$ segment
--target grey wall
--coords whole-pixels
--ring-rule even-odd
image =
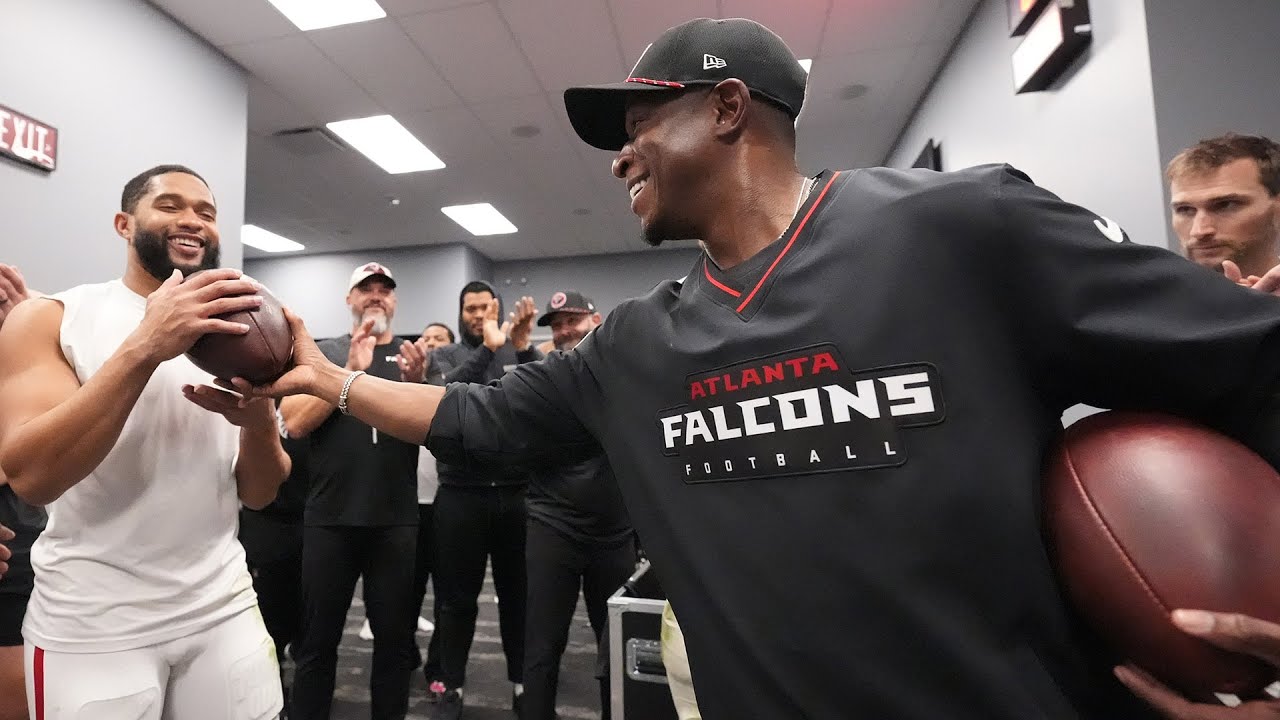
[[[1145,0],[1161,164],[1162,168],[1176,154],[1199,140],[1231,131],[1265,135],[1280,140],[1280,93],[1276,92],[1277,35],[1280,31],[1280,3],[1275,0],[1221,0],[1213,4],[1199,0]],[[1169,242],[1176,242],[1170,229]]]
[[[527,293],[543,307],[553,292],[569,285],[589,295],[605,313],[627,298],[643,294],[661,280],[685,276],[697,253],[696,249],[667,250],[627,254],[495,263],[465,245],[451,245],[364,252],[246,259],[245,269],[303,317],[312,333],[319,337],[340,335],[350,331],[351,319],[344,300],[351,271],[369,260],[383,263],[396,275],[398,306],[392,329],[399,334],[417,334],[429,322],[444,321],[457,331],[458,293],[465,283],[476,278],[492,282],[507,304]],[[550,333],[538,327],[534,337],[544,340]]]
[[[1166,246],[1166,220],[1147,39],[1147,23],[1143,0],[1111,0],[1090,3],[1094,40],[1082,63],[1077,63],[1051,90],[1019,96],[1013,93],[1010,55],[1018,41],[1010,38],[1004,0],[984,0],[887,161],[887,165],[908,167],[930,137],[941,143],[945,170],[993,162],[1007,162],[1027,172],[1038,184],[1121,224],[1135,241]],[[1186,0],[1181,4],[1195,5],[1199,0]]]
[[[493,278],[496,285],[507,296],[531,295],[542,308],[556,290],[577,289],[590,297],[601,311],[607,314],[624,300],[641,295],[663,280],[681,278],[686,274],[700,251],[695,248],[684,248],[677,250],[657,250],[634,253],[539,260],[528,260],[494,263]]]
[[[162,163],[185,163],[207,178],[218,201],[224,265],[239,267],[242,255],[238,237],[244,214],[247,88],[244,71],[142,0],[3,0],[0,4],[0,102],[55,127],[60,131],[58,169],[48,175],[0,160],[0,196],[4,210],[4,228],[0,235],[0,261],[20,266],[32,287],[50,291],[121,276],[125,263],[125,244],[111,229],[124,182],[144,169]]]

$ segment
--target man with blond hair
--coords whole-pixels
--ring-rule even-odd
[[[1260,277],[1280,262],[1280,145],[1267,137],[1230,133],[1222,136],[1203,140],[1178,154],[1168,165],[1166,172],[1170,185],[1172,226],[1187,257],[1198,264],[1222,272],[1232,279]]]

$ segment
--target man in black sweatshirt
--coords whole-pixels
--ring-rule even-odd
[[[753,21],[699,19],[672,29],[651,44],[625,83],[567,91],[567,112],[581,138],[618,153],[613,165],[649,242],[698,237],[706,247],[687,274],[619,307],[572,351],[519,367],[496,384],[436,387],[357,377],[324,359],[294,315],[295,368],[258,394],[305,393],[328,399],[389,434],[426,444],[437,457],[479,468],[499,464],[550,465],[607,453],[631,516],[683,628],[700,709],[707,720],[751,718],[862,718],[904,720],[1115,720],[1155,716],[1124,686],[1065,598],[1042,542],[1040,486],[1043,458],[1061,432],[1061,412],[1076,404],[1169,412],[1225,431],[1280,466],[1280,299],[1231,284],[1161,248],[1129,242],[1116,224],[1039,188],[1007,165],[948,172],[872,168],[804,175],[795,164],[795,121],[804,98],[805,74],[780,38]],[[1215,709],[1167,699],[1155,703],[1171,717],[1219,717]],[[1264,717],[1270,708],[1260,700],[1237,711],[1240,717]],[[1154,702],[1153,689],[1121,671],[1119,676]]]
[[[434,504],[437,549],[435,579],[440,608],[436,631],[440,638],[441,679],[429,688],[439,697],[435,717],[453,719],[461,712],[465,673],[478,610],[477,600],[483,584],[487,559],[492,561],[494,586],[499,602],[500,629],[509,679],[513,684],[513,706],[518,706],[522,692],[525,620],[525,542],[527,470],[515,466],[476,471],[442,462],[438,464],[439,485]],[[434,350],[431,365],[445,369],[446,381],[487,382],[495,380],[519,364],[540,359],[542,354],[530,345],[530,337],[536,309],[528,297],[521,300],[505,325],[498,326],[501,304],[492,287],[481,281],[472,281],[460,292],[459,342]]]

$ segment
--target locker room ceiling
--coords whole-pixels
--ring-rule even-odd
[[[881,163],[976,5],[976,0],[378,0],[387,18],[302,33],[265,0],[151,0],[158,7],[249,71],[249,93],[246,221],[303,243],[309,253],[464,242],[495,261],[645,250],[623,186],[608,171],[613,154],[586,146],[572,132],[560,98],[566,86],[622,80],[644,47],[668,27],[695,17],[750,17],[778,32],[800,58],[813,58],[806,105],[797,127],[802,170],[864,166]],[[385,113],[391,114],[448,165],[444,170],[389,175],[356,151],[301,137],[286,143],[274,133]],[[439,211],[442,206],[489,201],[520,229],[515,234],[474,237]],[[245,257],[267,256],[246,246]]]

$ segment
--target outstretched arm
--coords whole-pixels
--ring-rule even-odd
[[[290,438],[302,438],[307,436],[325,422],[335,410],[335,405],[310,395],[298,395],[284,398],[280,406],[280,414],[283,419],[285,430]],[[348,372],[367,369],[372,363],[373,352],[378,338],[372,334],[373,319],[364,321],[352,336],[345,367]]]
[[[286,307],[285,312],[294,337],[293,367],[281,377],[268,385],[255,387],[240,377],[228,382],[218,381],[220,385],[233,389],[247,397],[284,397],[281,408],[292,438],[293,432],[285,407],[303,407],[303,403],[329,409],[325,415],[337,408],[344,388],[358,370],[339,366],[329,360],[318,347],[301,320]],[[362,374],[352,379],[348,388],[347,411],[363,422],[385,433],[412,444],[422,444],[444,389],[436,386],[399,382]]]
[[[299,317],[285,310],[295,337],[294,368],[273,383],[256,389],[240,378],[227,385],[243,393],[273,396],[306,394],[337,407],[345,387],[347,411],[363,422],[404,441],[422,445],[432,435],[431,451],[439,458],[453,464],[484,464],[538,462],[547,457],[562,461],[599,452],[599,447],[579,417],[580,410],[597,406],[593,380],[577,354],[519,366],[500,381],[490,385],[453,384],[448,390],[437,386],[396,382],[366,375],[357,376],[329,361],[314,343]]]

